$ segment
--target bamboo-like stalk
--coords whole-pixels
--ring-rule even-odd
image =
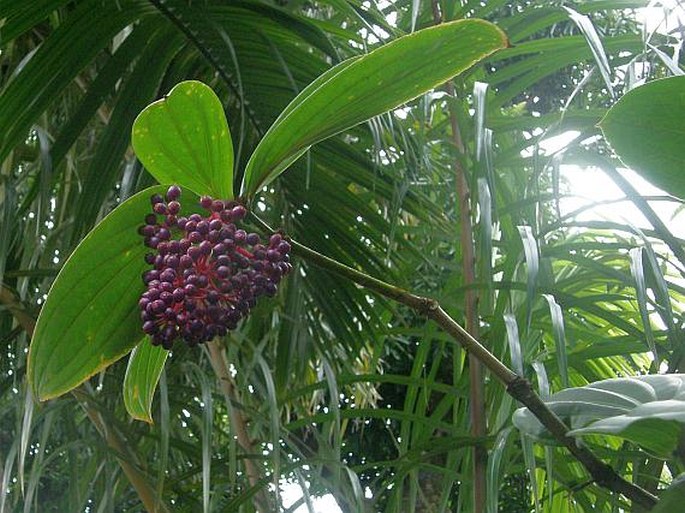
[[[255,453],[253,443],[247,431],[247,422],[241,411],[234,405],[239,403],[233,379],[230,375],[228,361],[224,350],[215,339],[207,344],[210,356],[210,361],[225,399],[230,419],[238,444],[247,456]],[[261,476],[258,468],[250,458],[246,456],[244,463],[249,484],[254,488],[260,485]],[[255,507],[258,513],[268,513],[267,501],[262,492],[255,494]]]
[[[496,357],[444,310],[436,300],[416,295],[401,288],[385,282],[341,263],[287,237],[293,249],[293,252],[311,263],[351,281],[367,289],[412,308],[418,313],[435,322],[471,355],[479,360],[506,388],[507,393],[529,408],[531,412],[550,432],[586,469],[594,481],[600,486],[623,495],[646,510],[651,510],[658,502],[658,498],[640,487],[623,479],[612,467],[602,461],[591,451],[574,437],[567,435],[569,429],[565,424],[542,400],[536,393],[528,381],[514,372]],[[275,232],[263,221],[252,213],[252,219],[268,233]]]
[[[474,338],[479,338],[478,294],[477,289],[472,286],[476,283],[475,270],[475,252],[472,221],[471,198],[466,172],[459,158],[455,158],[453,163],[460,237],[462,277],[465,290],[464,296],[466,329]],[[487,420],[485,406],[485,390],[482,363],[473,355],[469,353],[469,411],[472,437],[483,438],[487,435]],[[488,457],[486,448],[479,443],[473,446],[473,513],[483,513],[486,507],[487,493],[487,483],[486,479]],[[448,95],[448,106],[452,143],[460,156],[464,156],[465,150],[455,107],[456,93],[453,81],[447,81],[443,87]],[[432,5],[434,21],[436,25],[444,22],[438,1],[433,0]]]

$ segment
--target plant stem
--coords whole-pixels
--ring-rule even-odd
[[[254,488],[260,486],[260,474],[259,470],[249,456],[255,453],[252,441],[247,430],[247,423],[242,413],[235,405],[239,403],[233,379],[230,375],[228,361],[224,350],[215,339],[207,344],[210,356],[210,360],[226,402],[233,430],[239,445],[246,455],[244,462],[246,472],[250,486]],[[269,512],[266,499],[261,492],[255,495],[255,508],[261,513]]]
[[[506,388],[507,393],[529,408],[531,412],[550,432],[554,438],[568,449],[571,453],[587,470],[597,484],[612,491],[622,494],[629,499],[647,510],[651,510],[658,502],[657,497],[640,487],[625,480],[575,438],[567,435],[569,429],[565,424],[540,398],[526,379],[516,374],[497,358],[445,311],[436,300],[416,295],[352,268],[288,238],[295,254],[322,268],[332,272],[361,286],[407,306],[435,322],[469,353],[479,360]],[[269,233],[275,232],[269,226],[252,213],[252,219]]]
[[[72,391],[72,394],[84,409],[88,417],[107,444],[114,452],[120,466],[137,493],[143,505],[148,513],[171,513],[158,495],[155,489],[150,483],[146,474],[139,469],[135,456],[132,452],[128,443],[118,432],[115,428],[108,425],[97,408],[91,405],[92,398],[85,392],[77,389]]]
[[[464,298],[466,329],[476,339],[479,335],[478,296],[475,286],[475,253],[473,233],[470,190],[462,160],[458,156],[453,162],[457,200],[456,204],[459,223],[463,284],[465,288]],[[474,355],[469,354],[469,412],[471,423],[471,435],[476,438],[484,438],[487,433],[487,421],[484,394],[484,379],[482,365]],[[487,493],[486,477],[488,457],[486,447],[476,444],[473,448],[473,513],[483,513],[486,507]],[[447,81],[442,88],[448,93],[448,105],[452,142],[459,155],[463,156],[465,151],[455,105],[456,91],[452,81]],[[432,0],[433,21],[437,26],[444,21],[438,0]]]

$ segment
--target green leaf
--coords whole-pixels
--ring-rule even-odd
[[[674,478],[670,486],[661,493],[658,504],[652,509],[652,513],[670,513],[681,510],[682,506],[685,501],[685,474],[681,474],[675,478]]]
[[[312,145],[361,122],[398,106],[441,84],[497,50],[507,46],[506,36],[494,25],[481,20],[460,20],[422,30],[390,42],[364,56],[343,62],[328,71],[303,90],[283,112],[265,135],[255,150],[246,167],[242,193],[250,196],[281,173]]]
[[[147,422],[152,424],[151,408],[156,388],[169,353],[169,351],[160,346],[153,346],[147,336],[133,349],[130,355],[123,386],[123,394],[125,406],[128,412],[133,418]]]
[[[174,183],[200,194],[208,194],[224,199],[233,198],[233,150],[230,132],[221,102],[211,88],[199,81],[185,81],[176,85],[165,98],[151,104],[141,112],[134,122],[132,132],[132,144],[137,156],[149,172],[161,183]]]
[[[632,90],[622,97],[609,111],[600,124],[605,136],[625,164],[641,174],[646,179],[669,193],[685,199],[685,175],[681,166],[685,158],[685,126],[682,121],[685,117],[685,75],[654,81]]]
[[[148,267],[143,256],[150,250],[144,246],[136,228],[143,223],[144,216],[151,212],[150,195],[164,192],[165,188],[158,186],[142,191],[123,203],[98,224],[80,243],[64,265],[50,290],[37,322],[28,357],[28,379],[36,396],[41,400],[53,398],[67,392],[129,352],[142,337],[137,301],[144,289],[140,274]],[[183,192],[195,202],[197,198],[188,192]]]
[[[583,387],[565,389],[553,395],[545,401],[548,407],[568,423],[572,429],[568,434],[572,436],[602,434],[616,436],[632,441],[659,457],[668,458],[677,447],[685,424],[685,374],[667,374],[603,380]],[[551,442],[549,434],[527,408],[520,408],[514,414],[513,421],[518,429],[544,442]]]

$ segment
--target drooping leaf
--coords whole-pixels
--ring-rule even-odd
[[[153,346],[148,339],[144,338],[133,350],[130,355],[123,386],[123,394],[125,406],[129,415],[136,419],[151,423],[153,422],[151,412],[152,403],[157,386],[169,352],[160,346]]]
[[[24,139],[37,119],[55,100],[56,96],[68,86],[77,74],[93,60],[103,47],[109,44],[114,36],[137,19],[146,7],[141,3],[129,2],[126,9],[115,3],[102,3],[95,0],[89,0],[78,3],[67,17],[45,40],[26,63],[14,71],[16,78],[5,84],[0,100],[0,161],[4,160],[12,149]],[[61,2],[41,2],[47,9],[42,9],[34,2],[17,4],[22,13],[16,12],[12,19],[8,19],[6,6],[15,2],[5,2],[0,8],[3,19],[3,32],[2,45],[6,44],[5,36],[11,38],[30,28],[31,20],[40,20],[50,9],[47,4],[52,3],[56,9]]]
[[[495,26],[482,20],[461,20],[425,29],[397,39],[351,62],[346,61],[331,69],[300,93],[278,118],[261,141],[247,164],[242,190],[248,197],[281,173],[312,145],[376,115],[384,112],[412,99],[463,71],[475,63],[507,45],[506,36]]]
[[[667,374],[603,380],[583,387],[566,389],[554,394],[545,402],[552,410],[569,424],[571,436],[601,434],[617,436],[634,442],[659,457],[668,458],[677,447],[685,422],[685,374]],[[518,429],[542,441],[550,441],[549,434],[527,408],[520,408],[514,413],[513,420]]]
[[[38,399],[46,400],[67,392],[120,358],[132,349],[142,337],[137,302],[143,290],[141,274],[147,267],[143,257],[149,249],[144,246],[136,228],[143,223],[144,216],[151,211],[150,195],[164,192],[164,187],[158,186],[141,191],[115,209],[82,240],[62,268],[50,290],[37,322],[28,357],[28,379]],[[198,198],[187,191],[183,195],[194,203]]]
[[[208,194],[225,199],[233,198],[233,150],[230,132],[221,102],[210,87],[198,81],[184,81],[175,86],[166,97],[146,107],[135,120],[132,131],[132,144],[138,158],[152,175],[161,183],[174,183],[200,194]]]
[[[611,78],[611,70],[609,62],[601,40],[594,25],[589,16],[580,13],[568,7],[563,7],[571,19],[579,28],[585,37],[590,47],[608,91],[613,98],[615,97]]]
[[[600,123],[603,132],[614,149],[625,163],[655,185],[680,198],[685,198],[685,175],[682,168],[682,163],[685,159],[685,126],[682,121],[685,116],[685,76],[678,76],[654,81],[630,91],[615,104]]]

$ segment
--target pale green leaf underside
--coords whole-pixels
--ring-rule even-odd
[[[480,20],[460,20],[421,30],[390,42],[364,56],[341,63],[324,74],[303,90],[283,112],[272,126],[256,148],[247,165],[241,192],[249,197],[283,171],[312,145],[374,116],[394,108],[441,84],[507,44],[506,36],[493,24]]]
[[[159,183],[176,184],[200,194],[206,194],[225,199],[233,198],[233,151],[231,137],[222,104],[210,87],[198,81],[184,81],[175,86],[166,97],[148,106],[135,120],[132,131],[132,144],[138,158]]]
[[[565,389],[553,395],[545,403],[572,427],[569,435],[576,436],[598,434],[617,436],[634,442],[660,457],[668,457],[676,447],[685,421],[685,374],[670,374],[611,379],[593,383],[584,387]],[[513,420],[518,429],[542,441],[551,441],[549,434],[527,408],[520,408],[514,414]]]

